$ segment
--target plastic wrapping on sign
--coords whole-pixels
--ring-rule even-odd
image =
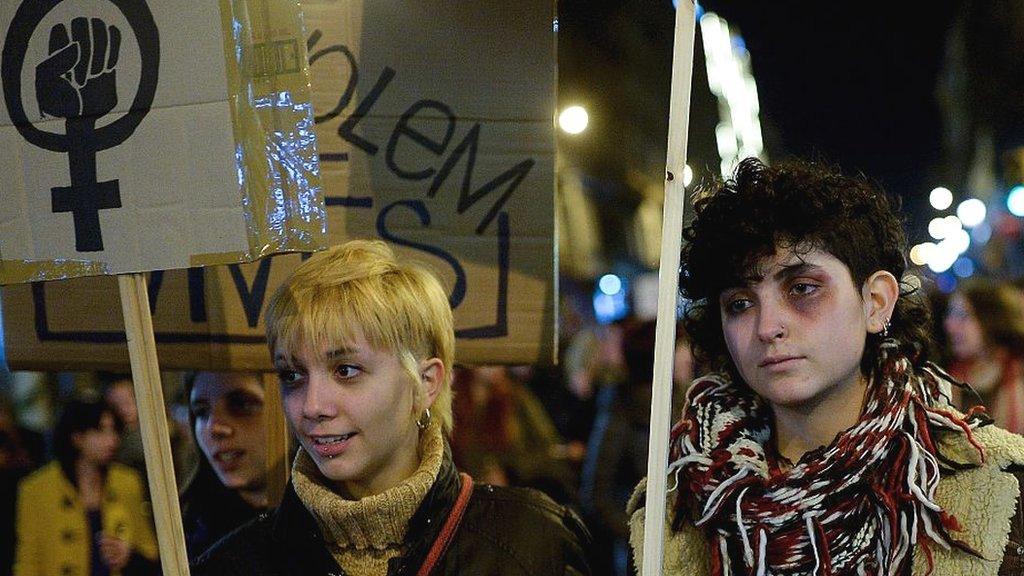
[[[280,0],[222,0],[230,98],[234,118],[238,179],[246,215],[251,259],[282,251],[308,251],[326,246],[326,214],[322,195],[301,10],[296,2]]]

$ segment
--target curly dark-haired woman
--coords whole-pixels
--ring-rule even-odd
[[[980,413],[959,414],[948,402],[951,379],[929,360],[929,319],[917,279],[906,274],[904,233],[887,196],[862,178],[851,178],[807,162],[772,168],[750,158],[741,163],[734,178],[695,200],[695,218],[684,232],[682,291],[693,303],[684,319],[697,357],[717,370],[693,382],[681,420],[672,430],[669,507],[665,563],[668,574],[846,575],[1021,575],[1024,519],[1019,511],[1024,439],[995,427]],[[644,516],[642,484],[631,503],[634,552],[641,553]]]

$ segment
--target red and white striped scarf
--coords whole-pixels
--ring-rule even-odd
[[[955,518],[941,510],[933,498],[941,475],[932,432],[941,428],[965,434],[984,459],[984,448],[975,442],[971,432],[984,418],[961,417],[950,410],[939,389],[946,374],[931,364],[916,371],[893,339],[882,342],[879,362],[868,387],[864,410],[857,424],[838,435],[831,445],[806,454],[791,469],[782,471],[770,464],[771,410],[749,387],[716,373],[693,382],[683,416],[672,432],[670,474],[674,474],[678,491],[676,523],[691,521],[709,536],[713,576],[752,574],[758,576],[818,575],[897,575],[907,568],[915,544],[931,563],[930,546],[957,547],[973,552],[949,534],[960,529]]]

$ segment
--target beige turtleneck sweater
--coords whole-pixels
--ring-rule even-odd
[[[444,452],[444,443],[439,424],[436,420],[420,435],[419,453],[420,465],[412,475],[401,483],[384,492],[357,500],[347,500],[331,487],[331,482],[322,475],[309,455],[300,447],[293,465],[293,484],[298,497],[316,519],[329,550],[341,567],[351,576],[381,576],[387,573],[388,561],[402,554],[404,540],[409,522],[438,476]]]

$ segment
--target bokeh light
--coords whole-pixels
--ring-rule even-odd
[[[563,110],[559,116],[559,126],[566,133],[574,135],[579,134],[586,130],[589,122],[589,116],[586,110],[582,106],[574,105]]]
[[[950,207],[953,201],[953,197],[952,193],[948,188],[942,187],[937,187],[930,192],[929,199],[931,206],[937,210],[944,210]]]

